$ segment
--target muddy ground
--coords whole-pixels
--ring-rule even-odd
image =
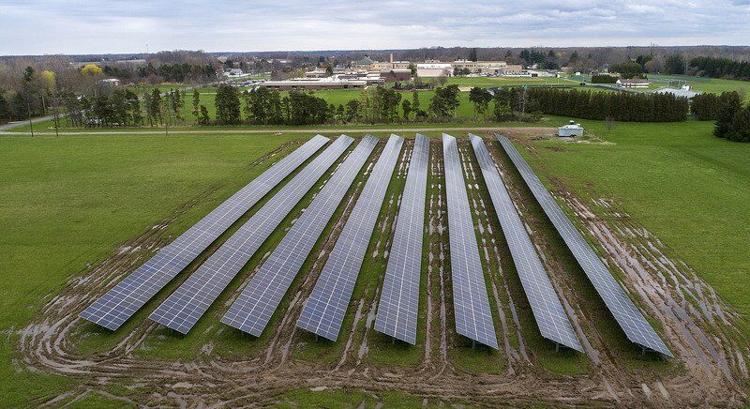
[[[743,321],[688,265],[671,257],[667,247],[605,197],[575,197],[558,184],[554,193],[577,219],[604,259],[661,334],[676,357],[666,362],[629,345],[587,283],[498,145],[487,135],[488,146],[529,230],[583,344],[586,355],[554,351],[554,347],[540,340],[483,183],[469,144],[463,139],[459,145],[492,305],[500,351],[476,351],[453,330],[447,220],[442,172],[442,151],[439,139],[432,140],[427,204],[422,288],[425,293],[420,304],[419,362],[413,365],[378,365],[371,344],[381,341],[373,327],[382,274],[360,279],[337,343],[323,346],[319,360],[305,352],[318,341],[295,327],[296,320],[363,184],[359,177],[331,222],[332,227],[313,250],[308,263],[290,289],[265,335],[252,341],[251,353],[223,355],[217,341],[208,340],[191,359],[171,360],[143,357],[142,348],[160,335],[158,326],[147,320],[127,327],[108,350],[83,353],[77,345],[84,338],[98,336],[77,314],[170,239],[164,228],[183,213],[184,208],[115,251],[109,258],[71,280],[59,294],[52,295],[34,321],[21,331],[16,365],[20,368],[61,374],[80,380],[79,387],[62,395],[37,398],[36,405],[51,407],[66,405],[93,393],[143,406],[216,407],[261,407],[274,405],[284,392],[297,388],[366,390],[376,396],[380,391],[397,390],[422,397],[425,404],[463,402],[484,407],[522,406],[542,403],[564,407],[742,407],[746,402],[749,344],[738,327]],[[385,263],[401,192],[400,188],[387,193],[376,231],[381,232],[371,245],[365,263]],[[509,134],[534,154],[529,140],[549,135],[549,128],[515,130]],[[412,141],[407,141],[393,177],[405,179]],[[384,141],[363,170],[366,176]],[[488,364],[474,367],[465,355]],[[243,286],[230,287],[232,300]],[[253,273],[253,268],[239,280],[246,283]],[[230,329],[214,324],[216,334]],[[203,320],[219,320],[210,314]]]

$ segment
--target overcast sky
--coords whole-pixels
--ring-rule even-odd
[[[200,49],[208,51],[248,51],[413,48],[436,46],[585,46],[612,45],[750,45],[750,0],[682,1],[678,0],[624,1],[615,0],[433,1],[428,2],[380,0],[317,1],[283,0],[246,2],[236,1],[175,1],[141,0],[124,1],[0,0],[0,54],[144,52],[147,44],[150,51],[181,49]]]

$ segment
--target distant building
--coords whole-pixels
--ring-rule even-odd
[[[147,64],[147,61],[144,59],[126,59],[122,60],[118,60],[114,62],[122,65],[137,66],[143,66]]]
[[[689,100],[696,96],[700,94],[699,92],[692,91],[690,85],[684,85],[680,88],[676,88],[666,87],[655,90],[654,93],[663,94],[672,94],[677,97],[681,97],[686,98]]]
[[[369,56],[365,55],[362,59],[352,62],[352,67],[357,68],[362,68],[369,69],[374,63],[374,62]]]
[[[363,88],[368,84],[367,80],[341,79],[334,77],[328,77],[326,78],[297,78],[288,80],[276,81],[267,81],[259,83],[258,86],[271,89],[284,90],[305,90],[328,89],[350,89]]]
[[[111,78],[107,79],[103,79],[99,81],[100,86],[111,87],[116,87],[120,86],[121,82],[119,79],[114,78]]]
[[[425,63],[421,64],[417,64],[417,76],[425,78],[438,77],[449,77],[452,75],[453,69],[452,65],[448,63]]]
[[[579,137],[583,136],[584,130],[582,126],[574,121],[570,121],[569,124],[563,126],[558,128],[558,137],[574,137],[578,136]]]
[[[244,73],[242,69],[240,68],[233,68],[223,74],[225,74],[227,76],[242,76]]]
[[[405,81],[409,81],[411,78],[411,70],[407,68],[405,69],[393,69],[382,71],[379,74],[382,79],[386,82]]]
[[[326,70],[326,69],[318,67],[317,66],[314,70],[305,72],[304,75],[307,78],[321,78],[328,77],[329,75]]]
[[[467,70],[472,73],[477,73],[494,75],[498,75],[512,71],[519,71],[523,68],[519,65],[509,65],[504,61],[472,61],[463,59],[465,60],[457,60],[451,63],[453,69],[463,70]]]
[[[635,78],[633,79],[618,79],[616,83],[618,85],[625,88],[649,88],[650,82],[646,79],[641,79]]]

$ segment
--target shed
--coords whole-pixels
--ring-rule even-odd
[[[583,136],[584,130],[582,126],[574,121],[570,121],[569,124],[563,126],[558,128],[558,137],[570,137]]]

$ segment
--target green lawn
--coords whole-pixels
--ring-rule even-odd
[[[556,140],[534,142],[539,148],[529,158],[533,167],[546,176],[555,178],[581,195],[612,198],[639,223],[645,226],[672,249],[677,257],[687,262],[725,298],[746,316],[750,316],[750,287],[736,284],[746,282],[750,272],[750,258],[746,255],[750,231],[750,144],[733,143],[711,136],[713,123],[692,121],[667,125],[661,124],[617,123],[611,132],[599,121],[580,121],[588,131],[601,137],[611,144],[569,144]]]
[[[669,86],[671,81],[684,81],[690,84],[695,91],[719,94],[726,91],[737,91],[744,96],[745,103],[750,103],[750,81],[731,80],[681,75],[663,75],[649,74],[649,79],[652,83],[652,88],[659,88]]]
[[[307,139],[306,134],[213,135],[154,136],[131,136],[0,137],[0,254],[0,270],[3,279],[0,285],[0,329],[6,334],[0,346],[0,407],[29,406],[32,399],[56,395],[77,385],[75,380],[28,371],[16,360],[17,334],[45,302],[71,278],[85,270],[87,263],[96,264],[129,238],[135,237],[191,199],[199,199],[196,205],[169,228],[177,234],[262,171],[265,165],[249,168],[248,164],[273,148],[292,139]],[[733,143],[711,137],[712,123],[691,121],[671,124],[618,123],[609,131],[601,121],[581,121],[588,131],[610,143],[568,144],[558,140],[534,141],[538,149],[528,159],[543,179],[553,177],[582,196],[608,197],[668,245],[674,256],[687,262],[747,317],[750,312],[750,289],[737,283],[745,282],[750,271],[746,248],[750,230],[750,144]],[[222,356],[247,355],[267,342],[268,333],[255,341],[227,330],[220,336],[206,330],[213,323],[203,319],[189,337],[179,338],[160,330],[147,342],[152,349],[137,354],[155,357],[190,357],[206,338],[217,341],[216,352]],[[361,298],[381,277],[382,264],[372,264],[363,275],[354,298]],[[411,366],[417,357],[401,353],[391,359],[381,356],[388,351],[381,344],[373,343],[372,362],[401,361]],[[83,351],[96,350],[106,343],[119,341],[124,331],[112,336],[92,337],[80,345]],[[287,393],[278,403],[318,402],[318,396],[305,390]],[[96,408],[104,398],[94,394],[79,404]],[[566,122],[564,118],[551,117],[542,126]],[[143,310],[123,331],[145,319]],[[337,398],[337,392],[323,398],[323,405]],[[221,305],[208,312],[217,315]]]
[[[163,219],[182,204],[213,187],[218,188],[209,195],[190,217],[194,219],[257,175],[261,169],[248,170],[247,164],[291,137],[243,136],[133,137],[94,136],[76,137],[0,138],[0,208],[0,269],[2,280],[0,287],[0,331],[22,328],[45,301],[44,297],[62,287],[69,277],[80,273],[88,263],[95,263],[113,251],[119,244],[141,233],[154,223]],[[0,349],[1,407],[21,407],[30,398],[54,394],[70,386],[72,382],[61,377],[42,375],[19,369],[12,361],[18,337],[14,332],[5,334]],[[172,226],[183,229],[188,226]]]

